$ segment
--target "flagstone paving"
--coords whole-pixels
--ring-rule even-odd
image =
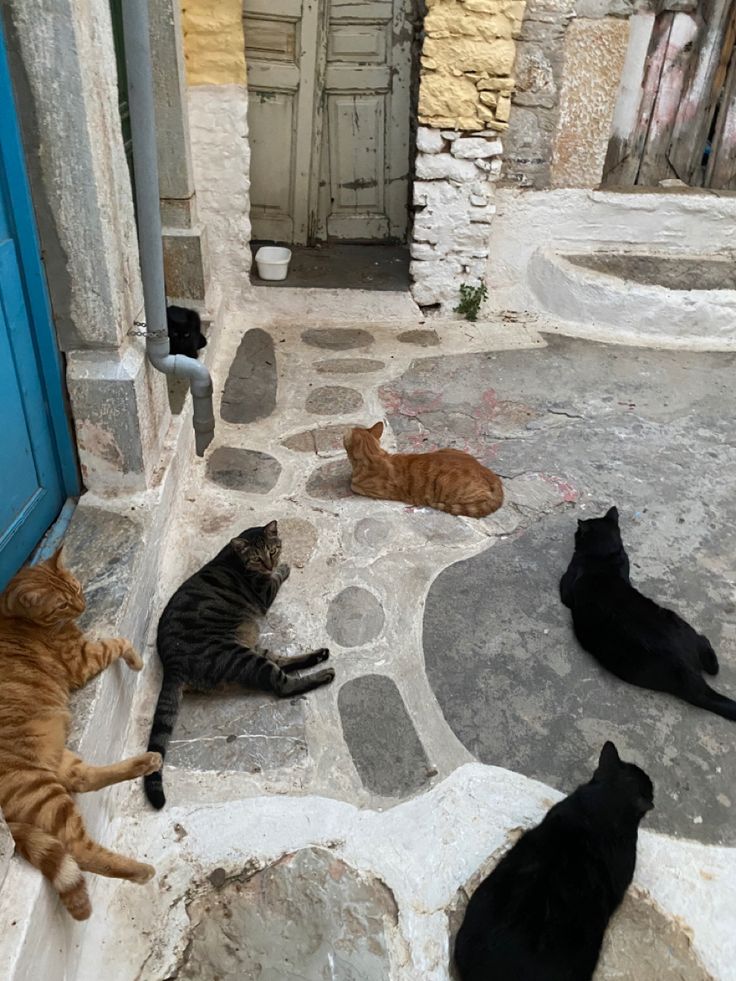
[[[255,326],[224,350],[215,376],[228,378],[220,411],[233,424],[233,402],[247,406],[250,422],[220,426],[208,460],[195,463],[173,524],[159,602],[242,528],[277,519],[291,573],[265,623],[262,645],[287,656],[328,645],[335,682],[298,699],[284,701],[253,693],[185,697],[164,775],[168,805],[160,814],[136,811],[163,885],[138,902],[135,915],[158,925],[155,951],[131,931],[125,940],[133,977],[443,980],[450,977],[451,945],[464,895],[517,835],[591,772],[605,738],[653,774],[657,804],[642,833],[635,889],[616,918],[596,981],[669,981],[735,977],[736,937],[718,912],[736,904],[735,822],[736,726],[663,696],[636,690],[603,673],[576,644],[556,587],[571,552],[575,522],[617,503],[635,580],[647,593],[676,608],[712,639],[722,661],[717,688],[736,695],[736,611],[733,586],[736,543],[733,355],[629,349],[530,333],[517,326],[368,323],[345,328],[273,318]],[[506,501],[498,513],[478,521],[354,496],[341,431],[385,419],[385,448],[412,451],[451,445],[473,453],[504,478]],[[159,679],[151,647],[146,690],[139,703],[136,747],[144,743]],[[262,366],[274,350],[275,368],[266,385],[244,366],[244,352],[259,352]],[[131,893],[116,889],[111,909],[130,914]],[[267,485],[259,476],[262,458],[277,462]],[[106,967],[104,944],[94,968]]]

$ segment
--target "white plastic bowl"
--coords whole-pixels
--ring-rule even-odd
[[[264,280],[277,281],[286,279],[290,260],[292,254],[290,249],[283,247],[268,246],[259,248],[255,256],[259,277]]]

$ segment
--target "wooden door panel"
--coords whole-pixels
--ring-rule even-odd
[[[404,0],[371,2],[360,4],[331,0],[325,85],[327,111],[323,135],[323,151],[327,156],[327,166],[323,166],[323,179],[329,192],[321,195],[318,226],[323,236],[357,240],[383,240],[403,237],[406,230],[409,157],[409,112],[410,50],[403,47],[402,37],[408,22]]]
[[[284,20],[276,21],[247,15],[243,19],[247,58],[257,64],[259,60],[281,62],[285,62],[295,66],[297,54],[298,24],[295,20]]]
[[[334,24],[330,27],[328,39],[328,61],[368,63],[386,63],[389,38],[388,24]]]
[[[313,109],[308,96],[314,85],[314,0],[246,0],[243,17],[249,93],[248,120],[251,155],[250,168],[251,223],[254,237],[294,243],[306,242],[309,187],[309,166],[305,159],[311,152]]]
[[[330,237],[359,240],[403,238],[407,228],[408,198],[411,35],[407,0],[245,0],[244,23],[249,92],[249,124],[251,136],[251,216],[254,237],[281,240],[298,244]]]
[[[251,89],[248,112],[249,119],[251,158],[251,219],[258,238],[292,241],[293,231],[293,196],[295,92]]]

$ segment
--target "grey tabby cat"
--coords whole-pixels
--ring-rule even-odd
[[[290,571],[288,565],[279,564],[281,545],[275,520],[264,526],[246,530],[224,547],[217,556],[181,585],[166,606],[158,624],[157,647],[164,674],[149,741],[149,751],[159,752],[163,759],[179,710],[183,689],[210,690],[228,685],[271,692],[281,697],[289,697],[331,682],[335,672],[328,667],[305,677],[295,677],[292,672],[319,664],[328,658],[329,650],[323,648],[296,658],[280,658],[257,646],[260,620],[271,606]],[[159,810],[165,803],[161,770],[144,777],[146,797]]]

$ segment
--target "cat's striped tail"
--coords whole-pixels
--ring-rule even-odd
[[[85,882],[81,871],[76,861],[66,850],[59,839],[31,824],[18,822],[9,822],[8,826],[18,851],[28,862],[41,871],[57,892],[63,904],[74,919],[83,920],[89,918],[92,910]]]
[[[148,746],[148,751],[160,753],[163,761],[165,759],[166,751],[179,711],[182,695],[182,685],[176,677],[164,673],[162,685],[155,711]],[[149,802],[157,809],[162,809],[166,802],[163,786],[163,762],[161,769],[144,777],[144,789]]]

